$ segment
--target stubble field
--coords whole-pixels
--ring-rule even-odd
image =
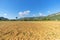
[[[26,22],[24,21],[20,22],[22,21],[0,21],[0,40],[60,40],[60,22],[58,21],[29,21],[31,22],[27,21]]]

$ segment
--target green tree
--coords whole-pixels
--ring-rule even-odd
[[[16,21],[18,18],[19,17],[16,17]]]

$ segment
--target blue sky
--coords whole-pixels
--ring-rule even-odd
[[[0,16],[1,16],[11,19],[16,17],[16,16],[20,18],[22,17],[26,17],[39,16],[44,16],[54,13],[60,12],[60,0],[0,0]]]

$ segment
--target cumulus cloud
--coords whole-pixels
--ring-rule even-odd
[[[29,10],[25,10],[27,11],[19,12],[19,16],[22,17],[30,14],[30,11]]]

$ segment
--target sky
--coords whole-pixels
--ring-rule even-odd
[[[60,12],[60,0],[0,0],[0,17],[3,17],[11,19],[15,19],[15,17],[21,18],[22,17],[32,17],[41,16],[45,16],[55,13]]]

